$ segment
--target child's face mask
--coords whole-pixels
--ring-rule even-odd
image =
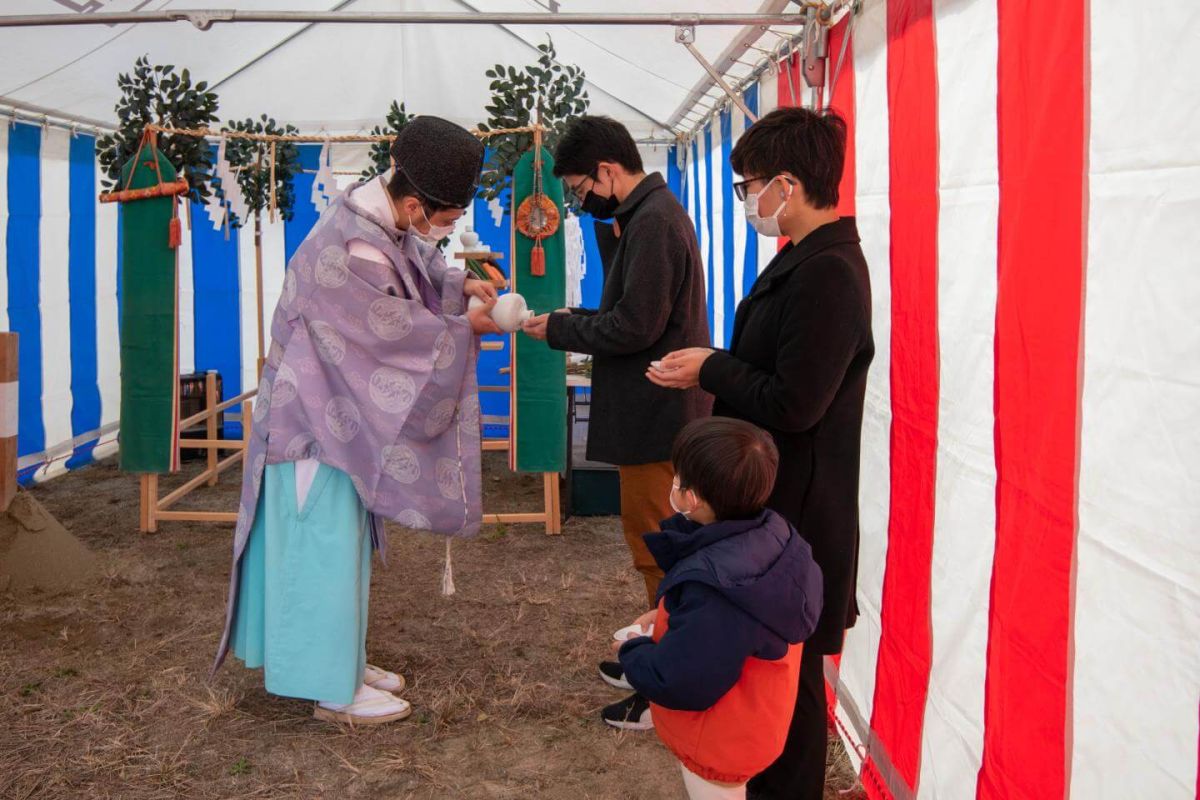
[[[694,512],[695,508],[694,503],[692,509],[685,510],[675,503],[675,496],[677,492],[682,496],[684,493],[677,479],[672,485],[672,488],[669,494],[669,502],[672,509],[677,513],[682,515],[686,518],[689,518],[689,515]]]

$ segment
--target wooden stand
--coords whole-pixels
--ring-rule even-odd
[[[562,535],[561,502],[558,473],[543,473],[543,510],[539,512],[496,514],[483,514],[482,521],[486,524],[544,523],[546,535]],[[508,439],[484,439],[482,445],[483,451],[507,451],[509,447]]]
[[[562,535],[561,501],[558,473],[543,473],[544,497],[542,512],[499,514],[485,514],[482,522],[494,524],[544,523],[546,535]],[[481,449],[485,452],[508,452],[510,445],[508,439],[483,439]],[[479,392],[510,392],[510,386],[478,386]],[[481,351],[499,351],[504,348],[500,342],[481,342]],[[501,368],[500,374],[511,374],[510,368]]]
[[[179,510],[170,510],[178,501],[202,485],[216,486],[221,474],[237,464],[244,463],[249,444],[252,415],[252,399],[258,390],[250,391],[218,404],[215,373],[206,375],[206,409],[180,422],[179,427],[181,432],[194,425],[203,422],[206,427],[206,439],[179,439],[180,449],[203,449],[208,451],[205,470],[160,499],[158,495],[158,474],[150,473],[140,475],[140,506],[139,529],[142,533],[156,532],[160,521],[237,522],[237,512],[214,512]],[[242,411],[242,440],[226,440],[217,438],[218,414],[240,403]],[[233,450],[233,454],[220,459],[219,450]]]
[[[504,256],[502,253],[498,253],[487,251],[473,251],[471,252],[462,252],[454,255],[454,258],[461,261],[471,260],[484,261],[498,261],[503,260]],[[509,286],[508,280],[492,280],[491,283],[499,290],[506,290]],[[470,271],[468,269],[468,274],[474,277]]]

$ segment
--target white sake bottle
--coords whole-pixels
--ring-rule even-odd
[[[534,316],[534,312],[527,308],[526,301],[522,295],[512,292],[500,295],[490,314],[491,318],[502,331],[510,333],[519,330],[524,322]],[[468,310],[483,305],[483,301],[476,297],[472,297],[468,305]]]

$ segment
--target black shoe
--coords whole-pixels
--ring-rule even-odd
[[[613,661],[604,661],[599,664],[599,670],[601,678],[607,683],[615,688],[632,691],[633,687],[626,679],[622,668],[619,662]]]
[[[651,711],[648,701],[639,694],[634,694],[624,700],[606,707],[602,710],[601,717],[609,725],[622,730],[648,730],[653,729],[654,725],[651,715]]]

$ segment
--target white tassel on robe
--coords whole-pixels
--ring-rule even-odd
[[[453,577],[453,572],[451,550],[452,539],[447,536],[446,543],[446,552],[445,565],[442,582],[442,594],[447,597],[456,593]]]

